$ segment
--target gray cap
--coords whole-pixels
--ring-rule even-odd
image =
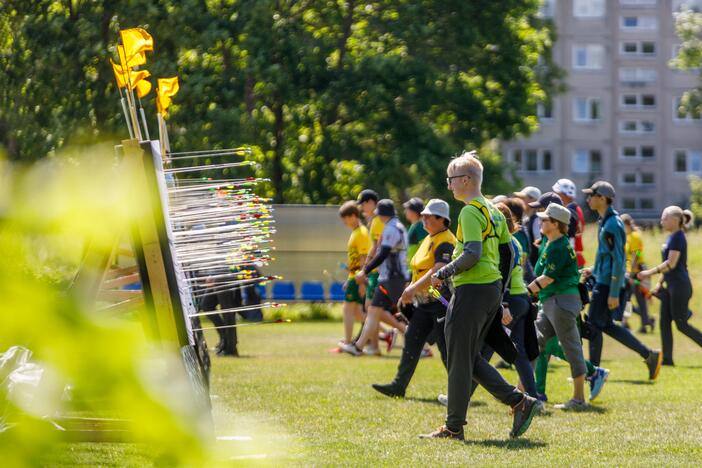
[[[605,181],[596,181],[591,187],[587,189],[583,189],[582,192],[589,195],[600,195],[612,199],[615,197],[615,191],[613,186],[609,183]]]
[[[562,201],[560,197],[556,194],[552,192],[546,192],[539,197],[537,201],[529,203],[527,204],[533,208],[547,208],[551,204],[555,204],[562,205]]]
[[[392,217],[396,216],[395,208],[393,200],[388,199],[381,199],[378,203],[375,209],[375,214],[382,216],[387,216]]]
[[[450,221],[450,217],[449,212],[450,212],[448,203],[440,199],[431,199],[427,204],[423,211],[422,209],[421,215],[430,215],[439,216],[446,219]]]
[[[542,194],[541,190],[536,187],[532,186],[527,186],[520,191],[513,194],[520,198],[531,198],[535,200],[539,199]]]
[[[409,209],[417,213],[419,215],[424,208],[424,204],[423,201],[419,198],[418,197],[414,197],[409,200],[403,204],[403,208]]]
[[[571,213],[569,209],[559,204],[551,203],[544,212],[537,213],[538,218],[552,218],[567,225],[569,224],[570,220]]]

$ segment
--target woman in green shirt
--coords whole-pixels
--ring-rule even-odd
[[[539,259],[534,269],[536,278],[528,287],[529,291],[537,295],[543,307],[536,321],[537,336],[541,351],[552,336],[558,337],[570,366],[574,387],[573,398],[563,404],[554,406],[559,409],[575,410],[587,407],[584,396],[584,387],[586,368],[577,322],[582,306],[578,290],[579,274],[576,256],[566,234],[570,218],[570,211],[565,207],[551,203],[544,212],[537,213],[542,223],[541,231],[547,242],[541,249]]]

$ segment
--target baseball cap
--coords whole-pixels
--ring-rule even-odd
[[[375,210],[375,214],[382,216],[386,216],[393,217],[396,215],[394,203],[391,199],[383,199],[378,202]]]
[[[431,199],[426,206],[421,212],[422,215],[430,215],[439,216],[446,219],[450,221],[450,217],[449,212],[450,212],[448,203],[440,199]]]
[[[531,198],[535,200],[539,199],[542,194],[541,190],[536,187],[532,186],[525,186],[522,190],[518,192],[514,192],[514,196],[522,198]]]
[[[374,190],[368,189],[364,189],[364,190],[360,192],[357,199],[357,203],[361,204],[367,201],[372,200],[378,202],[379,198],[378,194]]]
[[[562,201],[558,195],[552,192],[546,192],[539,197],[537,201],[529,203],[528,205],[533,208],[547,208],[551,204],[562,205]]]
[[[414,197],[409,200],[403,204],[403,208],[409,209],[419,214],[421,213],[424,208],[424,204],[422,200],[418,197]]]
[[[597,181],[589,188],[581,190],[584,193],[590,195],[600,195],[609,198],[613,199],[615,196],[615,191],[613,186],[609,183],[605,181]]]
[[[537,213],[538,218],[552,218],[558,221],[567,225],[569,224],[571,214],[569,209],[563,206],[558,204],[553,203],[548,206],[544,212]]]
[[[553,186],[552,188],[554,192],[562,194],[567,196],[571,198],[576,198],[576,186],[574,182],[569,179],[562,178],[558,180]]]

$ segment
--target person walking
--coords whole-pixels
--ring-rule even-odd
[[[438,322],[438,318],[445,317],[446,307],[430,293],[431,275],[450,262],[456,241],[454,234],[449,229],[450,224],[449,207],[448,203],[439,199],[431,199],[421,213],[422,221],[428,234],[421,243],[411,261],[412,283],[405,288],[399,302],[405,306],[411,306],[413,310],[405,335],[403,352],[395,377],[390,384],[372,384],[375,390],[385,395],[393,397],[403,397],[418,364],[424,344],[431,333],[436,333],[437,344],[445,367],[447,362],[443,323]],[[449,288],[444,287],[441,293],[444,299],[450,298]]]
[[[613,314],[619,310],[624,292],[623,288],[625,276],[625,233],[622,221],[612,206],[615,196],[615,191],[612,185],[605,181],[597,181],[589,188],[583,190],[590,208],[599,214],[600,220],[598,235],[598,245],[594,267],[582,269],[584,279],[593,276],[596,283],[592,291],[588,313],[588,320],[592,327],[589,345],[591,362],[596,366],[600,365],[603,342],[603,332],[638,354],[644,359],[650,380],[655,380],[659,375],[662,359],[662,355],[660,351],[650,349],[641,342],[627,329],[614,323]]]
[[[448,404],[445,424],[420,438],[447,438],[463,440],[470,395],[474,379],[502,403],[511,406],[513,419],[510,437],[518,437],[528,429],[537,410],[537,401],[506,382],[502,375],[483,358],[480,352],[500,310],[504,289],[510,278],[513,257],[512,244],[505,220],[501,213],[490,204],[481,193],[483,167],[475,152],[468,152],[451,161],[447,169],[447,184],[456,199],[465,203],[459,215],[456,245],[451,262],[432,275],[432,285],[437,288],[446,280],[451,279],[455,290],[448,307],[444,326],[447,346],[448,384]],[[504,333],[498,318],[497,327]]]
[[[641,317],[641,325],[638,331],[645,334],[649,326],[653,332],[655,320],[649,317],[648,310],[648,301],[650,297],[650,287],[644,288],[644,284],[650,284],[648,279],[641,280],[637,278],[637,274],[642,271],[647,269],[644,260],[643,252],[644,250],[643,239],[639,228],[632,217],[627,214],[622,214],[621,218],[624,224],[626,235],[626,242],[625,246],[627,270],[626,295],[626,302],[630,302],[633,295],[637,302],[637,306],[632,310]],[[625,314],[624,320],[628,320]]]
[[[638,273],[638,279],[645,279],[662,272],[662,276],[654,289],[654,293],[661,300],[660,326],[663,354],[663,365],[674,366],[673,348],[672,321],[680,331],[702,348],[702,332],[688,323],[691,313],[689,309],[689,302],[693,292],[687,265],[687,243],[685,232],[692,224],[694,215],[688,210],[684,210],[676,206],[669,206],[663,212],[661,218],[661,225],[665,231],[670,233],[662,249],[662,263],[653,268]]]
[[[568,236],[574,249],[576,254],[578,267],[581,268],[585,266],[586,262],[583,253],[584,249],[582,236],[583,236],[585,225],[584,213],[576,201],[576,186],[574,182],[569,179],[560,179],[553,185],[552,189],[561,199],[563,205],[571,211],[571,219],[568,231]]]
[[[411,268],[412,259],[423,240],[428,234],[423,225],[421,214],[424,208],[424,203],[419,197],[414,197],[403,204],[405,218],[407,219],[410,224],[408,231],[408,237],[407,260]]]

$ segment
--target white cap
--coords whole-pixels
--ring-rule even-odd
[[[569,209],[561,205],[554,203],[550,203],[544,212],[538,212],[537,215],[540,218],[552,218],[563,223],[569,225],[571,213]]]
[[[541,190],[539,188],[532,186],[526,186],[521,191],[513,193],[514,195],[521,198],[525,198],[527,197],[536,200],[540,198],[542,194]]]
[[[432,215],[442,217],[450,221],[449,207],[448,203],[440,199],[431,199],[427,204],[420,214],[423,215]]]
[[[491,199],[490,202],[494,204],[500,203],[505,201],[509,198],[507,196],[503,195],[497,195]]]
[[[567,196],[571,198],[576,198],[576,186],[572,180],[563,178],[565,179],[560,179],[554,184],[552,188],[554,192],[562,194]]]

